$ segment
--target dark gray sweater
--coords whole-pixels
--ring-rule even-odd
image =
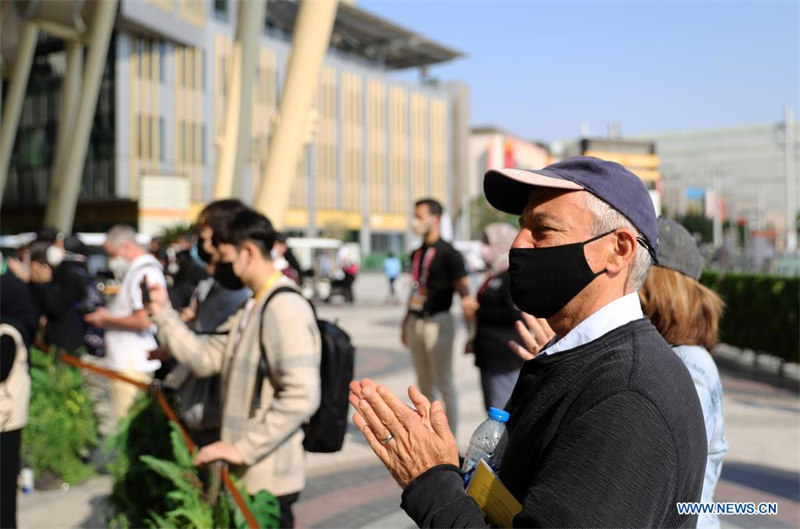
[[[538,357],[525,363],[509,403],[509,441],[498,476],[524,507],[514,520],[514,527],[695,527],[696,516],[678,516],[676,502],[700,501],[707,448],[702,411],[689,372],[647,319],[640,319],[614,330],[588,344],[550,356]],[[422,527],[488,527],[481,509],[464,491],[456,466],[444,465],[429,470],[404,489],[402,507]]]

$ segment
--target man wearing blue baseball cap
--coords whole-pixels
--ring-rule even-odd
[[[487,172],[484,181],[485,198],[497,209],[520,216],[520,231],[509,254],[512,299],[521,310],[545,321],[556,335],[541,333],[541,325],[524,334],[528,357],[506,409],[510,412],[508,444],[498,470],[498,477],[523,507],[513,520],[514,527],[695,527],[696,516],[679,514],[676,503],[699,501],[707,451],[702,411],[689,373],[642,312],[636,292],[643,283],[658,247],[658,227],[654,208],[644,185],[635,175],[618,164],[590,157],[573,157],[536,171],[505,169]],[[439,402],[430,403],[413,387],[408,390],[415,409],[409,408],[384,387],[367,380],[351,383],[351,401],[357,410],[354,421],[403,490],[402,508],[421,527],[483,527],[489,525],[476,502],[465,494],[459,474],[457,446]]]

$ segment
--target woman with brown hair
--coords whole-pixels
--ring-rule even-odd
[[[510,397],[523,362],[506,345],[510,341],[514,341],[516,337],[515,323],[520,319],[520,311],[514,304],[510,294],[508,266],[509,250],[518,230],[508,223],[497,222],[487,225],[484,230],[481,253],[486,266],[486,277],[476,296],[479,307],[476,313],[471,338],[465,346],[465,353],[474,353],[476,366],[480,369],[480,374],[485,408],[488,413],[489,407],[504,408]]]
[[[644,312],[687,367],[695,384],[705,420],[708,452],[701,502],[712,503],[714,490],[720,475],[724,456],[728,448],[724,433],[724,418],[722,404],[722,386],[717,368],[709,352],[717,343],[718,323],[725,304],[719,296],[698,281],[703,268],[703,259],[691,234],[679,224],[666,218],[659,218],[659,233],[658,264],[652,267],[644,284],[639,293]],[[697,523],[697,528],[718,528],[720,524],[716,515],[700,514]]]

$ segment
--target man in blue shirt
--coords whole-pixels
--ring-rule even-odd
[[[391,300],[396,300],[395,282],[402,269],[402,265],[400,259],[395,256],[393,252],[389,252],[387,257],[383,263],[383,269],[389,281],[389,291]]]

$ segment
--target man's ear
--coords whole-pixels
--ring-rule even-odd
[[[606,266],[607,271],[611,273],[618,273],[624,271],[633,259],[637,245],[636,235],[630,230],[626,228],[621,228],[615,232],[615,236],[613,250],[608,258]]]
[[[257,244],[247,239],[242,246],[242,250],[243,249],[247,251],[251,260],[255,258],[264,258],[260,248]]]

